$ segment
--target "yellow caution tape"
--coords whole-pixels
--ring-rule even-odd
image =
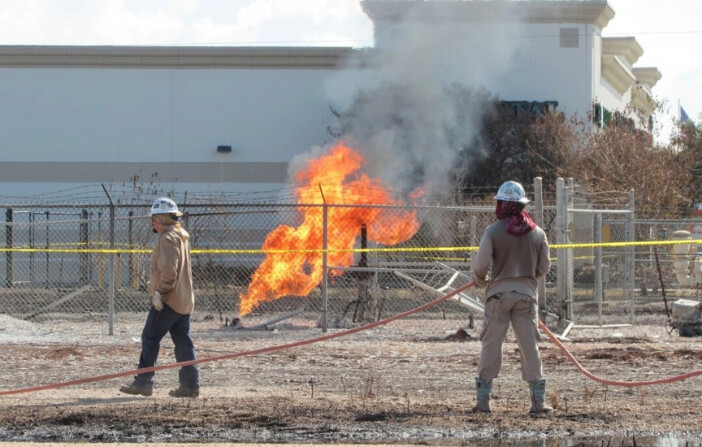
[[[62,253],[85,254],[151,254],[152,248],[135,249],[121,248],[41,248],[19,247],[1,247],[0,252],[17,253]],[[549,245],[551,249],[609,248],[622,247],[681,245],[702,245],[702,239],[690,240],[643,241],[627,242],[585,243],[553,244]],[[326,249],[327,252],[379,253],[438,252],[454,252],[477,251],[478,246],[461,246],[457,247],[390,247],[339,249]],[[191,254],[277,254],[300,253],[318,253],[326,251],[321,249],[192,249]]]

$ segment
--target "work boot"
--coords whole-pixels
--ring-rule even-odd
[[[151,396],[153,391],[153,387],[149,385],[145,385],[134,381],[129,385],[120,387],[120,392],[132,395]]]
[[[477,403],[472,409],[472,413],[491,413],[490,402],[490,396],[492,384],[492,380],[488,381],[484,381],[479,377],[475,378],[476,387]]]
[[[169,391],[169,396],[174,397],[186,397],[193,398],[199,396],[199,389],[195,388],[185,388],[181,386],[179,388]]]
[[[546,379],[542,379],[536,382],[529,382],[532,405],[529,411],[530,414],[542,414],[551,412],[554,409],[544,403],[545,397],[546,383]]]

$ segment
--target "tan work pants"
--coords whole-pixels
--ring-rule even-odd
[[[485,315],[480,336],[482,347],[478,370],[478,375],[482,380],[489,381],[497,377],[501,368],[503,344],[511,321],[511,323],[518,343],[522,370],[522,380],[532,383],[542,379],[542,365],[537,344],[540,338],[537,326],[537,305],[535,299],[523,294],[511,292],[494,295],[487,299],[485,305]]]

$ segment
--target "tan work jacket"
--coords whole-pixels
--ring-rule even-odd
[[[150,297],[157,291],[162,295],[162,302],[170,307],[176,312],[183,315],[192,314],[194,307],[194,298],[190,256],[190,246],[188,240],[183,240],[173,227],[166,227],[165,231],[159,234],[157,243],[152,253],[152,261],[150,277]]]

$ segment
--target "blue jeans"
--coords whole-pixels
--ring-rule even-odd
[[[142,334],[142,349],[138,368],[147,368],[155,366],[158,357],[161,339],[169,332],[174,344],[175,358],[177,362],[195,360],[195,349],[190,334],[190,315],[180,315],[167,305],[164,305],[163,311],[158,311],[152,306],[149,312]],[[183,366],[179,372],[180,387],[189,389],[199,389],[199,374],[196,365]],[[154,371],[135,375],[135,382],[142,386],[153,387]]]

